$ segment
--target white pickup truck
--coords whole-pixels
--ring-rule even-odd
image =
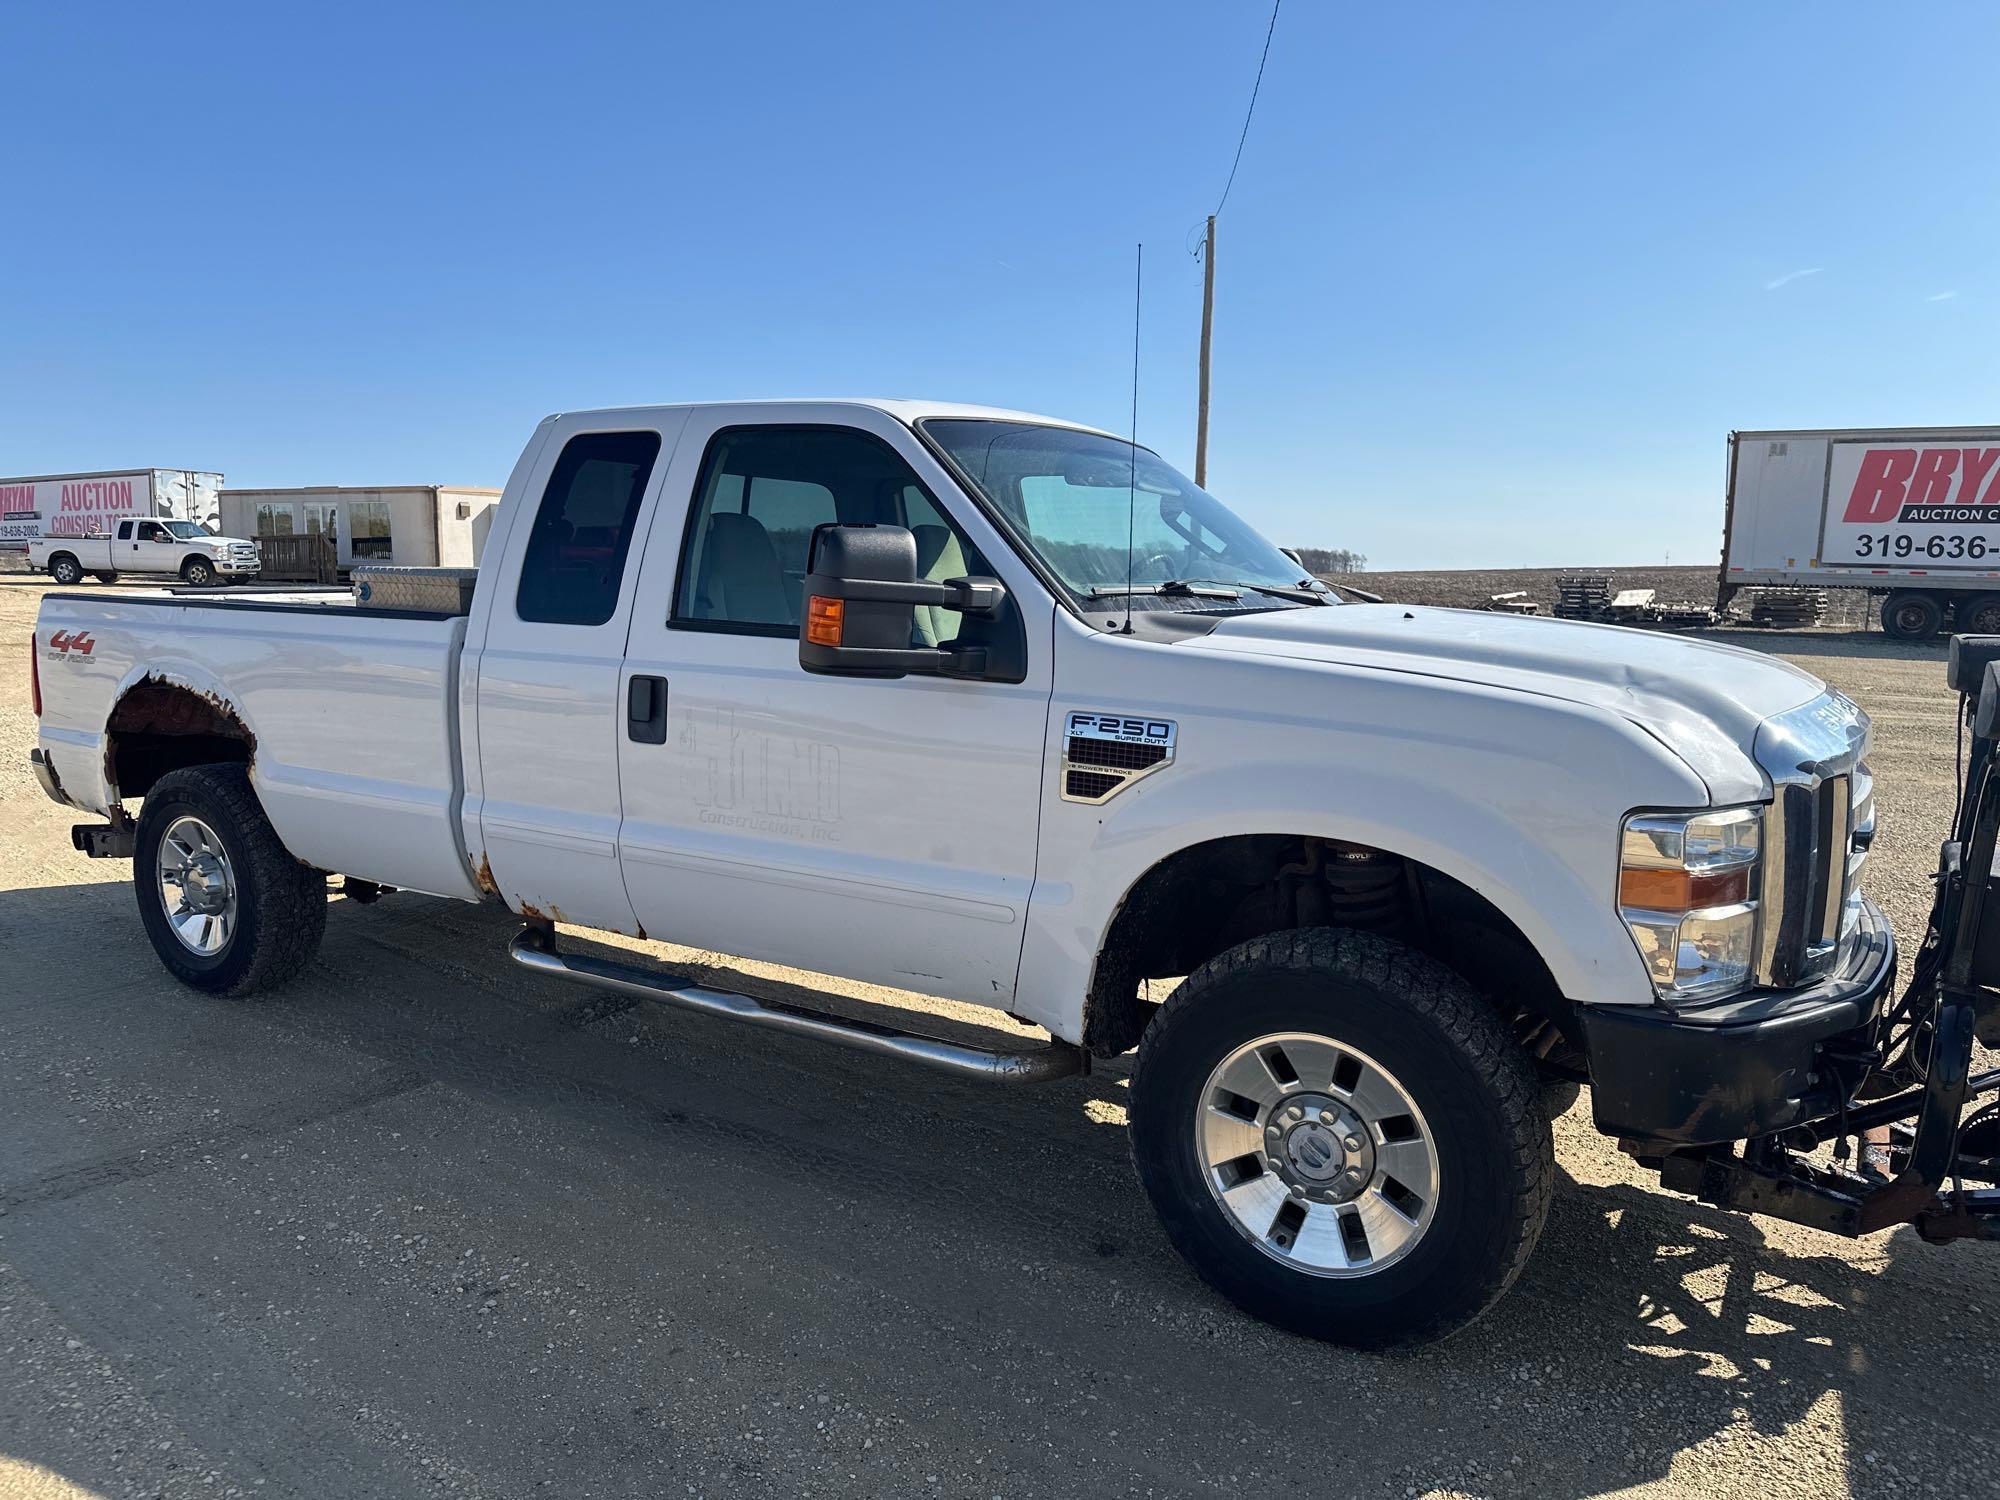
[[[63,585],[75,585],[88,573],[102,582],[114,582],[122,573],[177,576],[193,587],[256,578],[262,566],[256,543],[244,539],[215,536],[192,520],[119,518],[111,535],[63,536],[31,539],[28,545],[30,564]]]
[[[525,921],[512,954],[530,968],[1001,1083],[1051,1079],[1137,1047],[1128,1101],[1137,1167],[1171,1240],[1211,1284],[1266,1320],[1364,1347],[1421,1342],[1468,1323],[1513,1281],[1538,1237],[1555,1178],[1547,1098],[1588,1081],[1597,1125],[1649,1162],[1772,1142],[1845,1106],[1840,1050],[1866,1047],[1896,966],[1889,928],[1859,886],[1873,819],[1865,714],[1812,676],[1764,655],[1604,626],[1339,600],[1231,512],[1148,451],[1077,425],[990,409],[894,401],[672,406],[562,414],[541,423],[508,481],[469,607],[430,613],[318,596],[51,593],[36,624],[37,772],[51,797],[105,819],[72,835],[91,854],[132,858],[140,915],[164,965],[198,990],[243,996],[295,974],[321,939],[330,874],[364,897],[387,887],[507,905]],[[986,1050],[764,1003],[557,941],[556,925],[651,937],[992,1007],[1047,1030],[1049,1043]]]

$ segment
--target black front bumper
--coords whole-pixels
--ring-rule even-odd
[[[1893,988],[1897,964],[1893,933],[1879,908],[1865,899],[1857,931],[1841,969],[1815,985],[1791,991],[1760,992],[1712,1006],[1675,1012],[1661,1007],[1578,1006],[1588,1060],[1596,1124],[1602,1132],[1635,1141],[1687,1146],[1755,1138],[1834,1113],[1854,1080],[1827,1063],[1828,1048],[1852,1058],[1873,1046],[1877,1020]]]

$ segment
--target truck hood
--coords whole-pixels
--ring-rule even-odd
[[[1662,741],[1702,777],[1719,803],[1755,799],[1769,790],[1750,753],[1759,727],[1767,719],[1808,702],[1826,690],[1811,674],[1759,652],[1638,629],[1472,611],[1385,604],[1261,611],[1226,619],[1212,632],[1187,643],[1197,649],[1330,663],[1446,679],[1547,697],[1616,713]]]

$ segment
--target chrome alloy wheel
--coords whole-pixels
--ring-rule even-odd
[[[1380,1271],[1409,1253],[1431,1225],[1439,1186],[1439,1158],[1422,1113],[1395,1077],[1362,1052],[1327,1037],[1304,1033],[1265,1035],[1236,1048],[1211,1073],[1197,1102],[1196,1147],[1209,1190],[1236,1228],[1268,1255],[1301,1272],[1326,1277],[1357,1277]]]
[[[203,957],[213,957],[226,947],[235,928],[238,900],[235,877],[222,842],[208,825],[193,815],[176,818],[163,835],[157,854],[158,887],[162,904],[175,935],[188,950]]]

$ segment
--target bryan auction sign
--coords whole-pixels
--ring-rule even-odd
[[[153,514],[153,472],[139,472],[0,482],[0,541],[20,542],[37,537],[105,533],[118,517]]]
[[[1861,442],[1835,443],[1828,472],[1821,563],[1839,566],[1991,571],[2000,568],[2000,447],[1954,446],[1899,446]]]

